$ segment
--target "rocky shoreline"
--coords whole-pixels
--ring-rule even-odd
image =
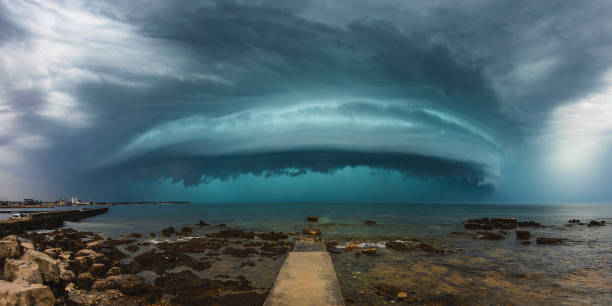
[[[19,236],[6,236],[0,242],[0,259],[3,263],[4,280],[0,280],[0,305],[22,305],[29,301],[36,305],[235,305],[262,305],[270,288],[257,287],[243,276],[231,277],[221,274],[211,278],[200,278],[196,273],[209,269],[223,260],[221,255],[247,260],[233,269],[243,269],[265,260],[276,260],[285,255],[293,246],[288,234],[272,232],[257,233],[234,228],[224,229],[197,237],[186,237],[191,231],[191,227],[184,227],[178,233],[169,228],[154,236],[175,237],[179,239],[153,243],[141,240],[142,234],[134,233],[119,239],[105,238],[96,233],[82,232],[67,228],[45,233],[32,232]],[[203,221],[198,226],[208,226]],[[154,277],[143,277],[148,273]]]

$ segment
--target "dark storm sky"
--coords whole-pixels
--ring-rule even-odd
[[[606,202],[612,199],[612,30],[612,4],[608,1],[95,1],[5,1],[0,1],[0,198],[35,197],[49,199],[75,194],[84,199],[110,200],[273,201],[306,201]]]

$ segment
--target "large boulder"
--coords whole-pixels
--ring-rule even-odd
[[[56,283],[60,281],[60,272],[58,266],[58,261],[52,258],[46,254],[30,249],[24,253],[21,259],[27,261],[33,262],[37,264],[42,275],[45,283]]]
[[[29,284],[23,281],[11,282],[0,280],[0,305],[7,306],[32,305],[43,306],[51,306],[55,304],[55,297],[49,287],[41,284]]]
[[[4,263],[4,258],[18,258],[23,254],[23,250],[16,235],[10,235],[5,237],[0,240],[0,264]]]
[[[4,278],[9,281],[24,281],[30,284],[42,284],[43,280],[42,276],[39,270],[39,267],[36,263],[29,261],[14,259],[6,259],[6,262],[4,266]]]
[[[76,280],[76,276],[74,272],[73,271],[69,269],[69,264],[65,262],[59,262],[58,266],[60,273],[60,279],[66,283],[73,282]]]
[[[136,275],[130,274],[121,274],[123,275],[109,276],[103,279],[98,280],[93,284],[92,289],[98,291],[104,291],[114,289],[121,291],[123,293],[131,295],[139,294],[149,290],[151,286],[141,277]]]

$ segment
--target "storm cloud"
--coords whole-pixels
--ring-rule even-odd
[[[482,189],[483,194],[515,184],[544,170],[524,166],[549,157],[552,145],[568,137],[556,132],[571,126],[559,111],[579,104],[612,86],[607,75],[612,64],[612,6],[603,1],[578,2],[426,1],[339,1],[329,2],[187,1],[96,1],[1,1],[0,9],[0,119],[3,123],[0,136],[0,178],[8,186],[26,181],[49,180],[48,197],[77,191],[85,196],[114,198],[113,194],[98,195],[91,186],[128,186],[130,181],[148,181],[153,187],[160,178],[170,178],[174,183],[204,188],[212,180],[233,181],[242,175],[269,176],[299,176],[317,173],[332,175],[343,169],[364,166],[424,179],[446,178]],[[605,151],[610,145],[609,126],[594,130]],[[578,121],[589,121],[587,112]]]

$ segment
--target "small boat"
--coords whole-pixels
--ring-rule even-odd
[[[27,214],[23,213],[14,213],[16,214],[12,214],[9,218],[10,219],[19,219],[27,217]]]

